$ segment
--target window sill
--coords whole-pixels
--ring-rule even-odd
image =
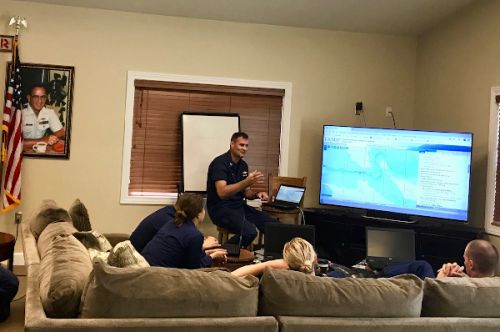
[[[174,204],[177,199],[177,193],[168,194],[159,196],[123,196],[120,200],[120,204],[128,205],[161,205]]]
[[[500,225],[496,225],[492,223],[487,223],[485,226],[485,232],[490,235],[499,236],[500,238]]]

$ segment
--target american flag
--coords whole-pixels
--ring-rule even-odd
[[[20,66],[18,46],[18,40],[16,35],[13,45],[13,53],[11,69],[9,77],[9,83],[6,91],[2,130],[2,163],[5,169],[3,178],[3,182],[2,211],[8,211],[20,204],[21,194],[21,168],[23,157],[22,124],[21,117],[22,117],[21,106],[21,81]]]

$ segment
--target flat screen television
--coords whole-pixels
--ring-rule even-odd
[[[323,129],[322,158],[320,193],[320,204],[362,209],[366,211],[365,216],[383,219],[391,219],[407,221],[415,221],[415,216],[420,216],[467,222],[469,213],[469,194],[473,135],[468,133],[357,127],[325,125]]]

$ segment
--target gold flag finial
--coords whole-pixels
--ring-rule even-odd
[[[16,37],[19,33],[19,31],[21,27],[27,28],[28,26],[27,22],[25,18],[20,16],[15,16],[10,19],[9,26],[11,26],[15,24],[16,32]]]

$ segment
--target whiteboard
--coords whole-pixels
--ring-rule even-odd
[[[206,192],[206,186],[208,167],[212,160],[218,156],[229,150],[231,134],[239,131],[239,114],[201,113],[184,113],[181,115],[182,129],[182,138],[183,160],[182,166],[183,174],[183,189],[187,192]]]

